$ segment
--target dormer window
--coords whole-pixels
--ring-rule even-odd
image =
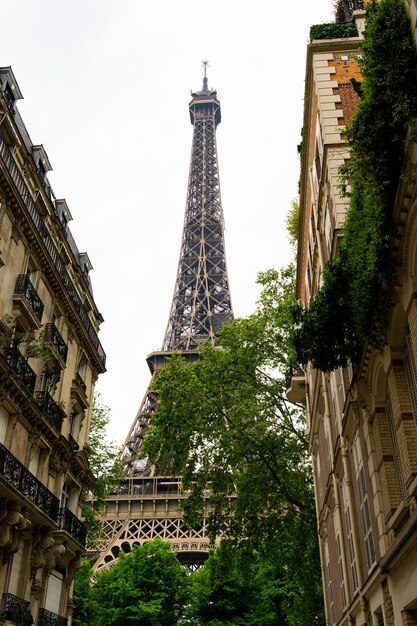
[[[8,106],[8,108],[14,110],[15,97],[12,89],[10,85],[11,84],[6,84],[6,86],[3,93],[4,93],[4,97]]]
[[[58,218],[65,231],[67,229],[68,222],[72,220],[72,216],[65,199],[60,199],[55,201],[55,211]]]
[[[38,163],[37,170],[38,168],[38,173],[42,181],[45,181],[46,172],[45,167],[42,162],[43,161],[39,161]]]
[[[1,67],[0,70],[1,92],[8,108],[13,115],[15,111],[15,103],[18,99],[22,99],[23,97],[13,73],[13,72],[10,66],[8,67]]]
[[[47,172],[51,171],[52,167],[50,163],[46,152],[43,145],[32,146],[32,154],[39,176],[44,185],[47,181]]]
[[[83,272],[87,275],[88,275],[89,271],[93,269],[93,267],[86,252],[82,253],[79,253],[79,264]]]

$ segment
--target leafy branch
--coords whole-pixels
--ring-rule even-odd
[[[295,320],[297,328],[294,334],[294,346],[298,362],[304,364],[311,360],[313,366],[327,372],[357,360],[360,348],[366,340],[376,348],[382,348],[385,342],[386,328],[396,270],[391,251],[391,242],[394,232],[392,213],[403,160],[407,133],[417,120],[417,85],[415,74],[417,56],[410,30],[409,20],[402,0],[371,0],[367,5],[367,25],[362,46],[362,70],[361,99],[356,113],[346,131],[347,142],[351,149],[351,158],[342,169],[341,187],[346,190],[350,185],[349,202],[338,257],[328,262],[324,269],[322,285],[307,309],[296,311]]]

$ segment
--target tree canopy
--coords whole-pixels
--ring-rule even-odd
[[[265,555],[273,553],[289,596],[308,606],[310,611],[307,623],[321,623],[320,584],[311,470],[304,433],[303,414],[301,408],[290,404],[286,398],[285,372],[293,359],[290,338],[293,326],[294,290],[294,270],[292,266],[280,271],[270,271],[260,274],[259,281],[263,288],[256,312],[246,319],[237,319],[223,327],[216,347],[207,344],[200,349],[200,360],[185,367],[182,355],[173,355],[169,363],[156,378],[156,386],[160,403],[151,421],[152,426],[145,442],[145,447],[159,474],[182,474],[184,489],[190,493],[184,504],[185,521],[192,525],[200,524],[203,515],[208,515],[209,529],[213,538],[222,534],[241,547],[254,549]],[[298,573],[292,565],[304,558]],[[302,624],[307,622],[295,619],[291,624]],[[295,606],[285,608],[288,615]],[[304,541],[299,545],[300,532]]]
[[[94,505],[83,506],[83,516],[87,529],[87,545],[89,549],[95,549],[102,535],[102,526],[97,517],[104,508],[106,497],[124,476],[121,468],[119,447],[113,442],[109,441],[106,435],[106,431],[110,418],[110,411],[109,407],[101,403],[99,394],[95,394],[92,410],[89,438],[89,466],[96,480],[91,488],[90,493],[94,501]]]
[[[169,544],[159,539],[155,539],[144,544],[134,546],[131,552],[127,554],[121,552],[115,564],[109,569],[96,575],[95,584],[91,578],[91,569],[87,563],[77,572],[74,593],[74,626],[142,626],[170,626],[177,623],[177,618],[174,612],[175,605],[183,606],[187,605],[189,594],[189,577],[186,570],[182,567]]]
[[[185,624],[218,626],[222,625],[249,626],[289,626],[293,624],[320,624],[320,601],[314,615],[311,611],[311,604],[306,603],[302,593],[297,603],[298,590],[288,588],[282,569],[282,564],[275,553],[268,558],[257,551],[234,546],[231,542],[222,541],[219,547],[209,558],[203,568],[193,573],[191,577],[191,585],[190,602],[186,608],[184,617],[179,623]]]

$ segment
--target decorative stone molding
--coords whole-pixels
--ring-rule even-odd
[[[49,572],[53,570],[57,564],[62,565],[62,561],[66,551],[64,541],[59,535],[54,533],[54,544],[48,552],[46,558],[45,566]]]
[[[36,534],[35,534],[31,558],[31,565],[33,571],[41,567],[45,566],[47,560],[48,554],[54,545],[55,543],[54,539],[50,533],[49,529],[44,531],[38,530]]]
[[[15,501],[2,501],[0,504],[0,549],[4,549],[9,554],[17,551],[22,533],[32,525],[19,503]]]
[[[74,578],[76,572],[80,569],[82,565],[82,561],[79,555],[78,555],[71,559],[70,561],[67,568],[67,583],[69,586],[72,582]]]

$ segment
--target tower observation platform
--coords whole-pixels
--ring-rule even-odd
[[[184,222],[176,281],[166,330],[161,350],[152,353],[146,358],[152,378],[124,444],[123,452],[125,479],[112,495],[108,497],[102,519],[105,535],[94,569],[99,570],[111,566],[121,549],[127,553],[134,544],[140,544],[157,537],[171,543],[181,562],[192,569],[202,564],[207,557],[209,546],[205,523],[198,529],[184,529],[179,505],[188,495],[182,491],[181,477],[154,476],[154,470],[142,450],[142,443],[149,426],[149,421],[157,405],[157,395],[153,388],[154,377],[165,365],[167,359],[173,352],[182,354],[186,362],[191,363],[199,358],[198,347],[208,342],[214,345],[222,324],[233,319],[224,245],[224,221],[221,200],[216,139],[216,129],[221,120],[221,109],[216,90],[209,89],[206,72],[208,64],[205,60],[202,91],[193,92],[189,110],[193,131],[192,147]]]

